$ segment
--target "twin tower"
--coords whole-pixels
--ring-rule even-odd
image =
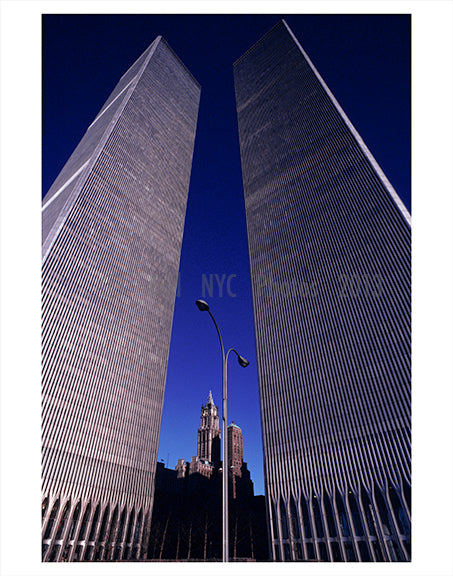
[[[270,556],[276,561],[410,561],[411,468],[410,463],[410,215],[286,23],[281,21],[233,65],[235,83],[252,286],[262,421]],[[162,37],[158,37],[121,79],[42,202],[42,560],[47,561],[99,561],[145,559],[152,511],[155,473],[171,329],[200,94],[200,87]]]

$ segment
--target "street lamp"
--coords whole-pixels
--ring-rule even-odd
[[[223,342],[219,328],[216,321],[209,308],[209,305],[204,300],[197,300],[196,305],[201,312],[207,311],[214,322],[219,337],[222,354],[223,390],[222,425],[222,458],[223,462],[222,477],[222,484],[223,488],[222,493],[223,523],[223,562],[229,562],[229,544],[228,521],[228,460],[227,417],[227,363],[229,354],[232,350],[237,356],[239,365],[244,368],[248,366],[249,362],[237,352],[234,348],[230,348],[225,355]]]

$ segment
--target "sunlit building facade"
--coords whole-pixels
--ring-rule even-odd
[[[410,557],[411,473],[410,387],[411,219],[404,205],[286,23],[280,22],[234,64],[234,72],[251,272],[265,463],[265,480],[271,551],[275,561],[315,560],[322,561],[409,561]]]
[[[155,472],[171,329],[200,94],[200,87],[165,41],[159,36],[123,76],[42,202],[42,561],[140,560],[145,556],[153,503]]]

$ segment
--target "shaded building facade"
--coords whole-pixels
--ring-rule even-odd
[[[42,202],[42,560],[47,561],[133,560],[145,557],[153,502],[155,473],[171,328],[200,94],[200,86],[162,38],[158,37],[120,80]]]
[[[409,213],[286,23],[281,21],[234,64],[234,72],[251,273],[263,435],[266,497],[273,560],[364,561],[410,561],[411,466],[410,393],[410,295],[411,221]]]

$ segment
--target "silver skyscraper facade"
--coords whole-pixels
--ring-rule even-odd
[[[410,559],[411,466],[410,395],[410,295],[411,221],[406,208],[286,23],[280,22],[234,64],[234,72],[251,272],[258,366],[270,543],[274,560],[369,561],[406,561]]]
[[[144,558],[153,502],[155,473],[169,346],[200,93],[199,86],[162,37],[158,37],[121,79],[45,197],[42,208],[42,549],[43,561],[129,560]]]

